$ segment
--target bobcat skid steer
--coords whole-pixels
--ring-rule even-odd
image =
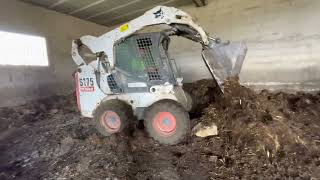
[[[202,57],[210,73],[223,91],[223,83],[226,78],[239,74],[247,49],[243,43],[222,43],[218,40],[209,37],[203,29],[193,21],[191,16],[184,12],[173,7],[157,6],[139,17],[99,37],[85,36],[72,42],[72,58],[78,66],[75,75],[78,108],[83,116],[93,118],[100,133],[106,136],[123,131],[127,128],[134,115],[140,120],[144,120],[145,128],[151,137],[162,144],[176,144],[182,141],[189,133],[190,125],[188,112],[192,106],[192,101],[190,97],[182,88],[182,79],[174,60],[169,58],[168,51],[171,36],[182,36],[202,45]],[[136,33],[146,27],[163,24],[166,28],[158,32],[146,33]]]

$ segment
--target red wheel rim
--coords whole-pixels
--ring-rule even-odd
[[[121,125],[121,121],[119,116],[118,115],[118,114],[113,111],[106,111],[101,118],[101,123],[105,128],[107,131],[113,133],[119,131]]]
[[[169,136],[175,133],[176,129],[176,119],[174,115],[172,113],[168,112],[160,112],[154,117],[153,122],[153,127],[160,135],[165,136]]]

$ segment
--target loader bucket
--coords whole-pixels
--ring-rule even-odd
[[[235,43],[217,43],[213,41],[212,40],[211,44],[202,51],[202,55],[203,59],[211,74],[217,82],[223,92],[223,84],[226,79],[230,77],[233,77],[239,75],[247,51],[247,47],[246,46],[243,42]]]

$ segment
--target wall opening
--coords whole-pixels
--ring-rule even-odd
[[[8,32],[0,31],[0,65],[14,65],[37,66],[49,66],[48,58],[46,40],[44,37],[39,36],[35,36]]]

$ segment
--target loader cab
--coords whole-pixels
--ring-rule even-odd
[[[176,85],[180,83],[176,80],[181,77],[174,61],[169,59],[168,50],[170,42],[170,38],[165,33],[159,32],[153,32],[151,33],[147,33],[135,34],[114,46],[115,62],[115,72],[111,75],[114,82],[108,81],[110,89],[116,92],[120,89],[123,92],[144,92],[149,91],[150,86],[161,85],[168,83]],[[118,87],[113,88],[115,82]]]

